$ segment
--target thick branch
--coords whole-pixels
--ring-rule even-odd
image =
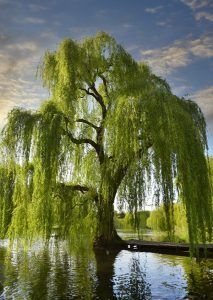
[[[126,174],[132,162],[132,160],[130,160],[126,162],[126,164],[118,166],[118,167],[114,175],[114,180],[116,183],[118,188]],[[146,147],[148,149],[153,146],[153,144],[150,139],[143,148],[140,148],[136,155],[137,156],[140,158],[141,158],[144,152],[144,147]],[[113,157],[109,157],[109,159],[113,159]]]
[[[94,201],[97,202],[98,200],[98,196],[96,192],[95,192],[93,188],[86,186],[78,184],[75,184],[71,185],[73,184],[58,183],[58,187],[59,187],[58,193],[56,193],[55,192],[54,197],[58,197],[63,200],[63,196],[60,193],[60,188],[64,189],[63,190],[68,188],[69,189],[72,191],[78,191],[82,193],[83,194],[84,194],[89,191],[93,191],[94,195]],[[75,204],[73,208],[76,206]],[[79,204],[80,203],[76,204],[79,205]]]
[[[97,143],[96,143],[92,140],[88,138],[78,138],[80,139],[75,138],[71,132],[67,130],[64,130],[64,132],[70,139],[73,143],[78,145],[83,144],[90,144],[96,151],[98,155],[99,153],[99,147]]]
[[[93,84],[88,88],[90,89],[81,88],[79,89],[83,91],[88,95],[93,96],[100,105],[102,108],[102,112],[103,120],[106,116],[106,112],[107,110],[102,97],[100,93],[98,93],[98,91],[96,89],[94,84]],[[92,90],[92,92],[89,91]]]
[[[107,111],[106,107],[104,103],[103,98],[100,93],[99,93],[95,87],[95,84],[93,84],[89,87],[89,91],[91,89],[96,96],[96,99],[101,106],[102,108],[102,113],[103,119],[105,119]]]
[[[99,76],[102,80],[104,85],[105,92],[107,97],[110,98],[109,95],[107,84],[107,81],[105,77],[101,74],[99,74]]]
[[[144,148],[148,149],[152,147],[153,145],[153,143],[151,139],[149,137],[148,140],[147,140],[145,145],[143,145],[143,147],[139,149],[138,154],[139,158],[141,158],[143,154],[144,150]]]
[[[97,133],[97,143],[95,148],[93,144],[93,146],[96,150],[96,151],[98,155],[100,164],[102,164],[104,160],[103,138],[104,130],[103,124],[106,117],[107,111],[107,109],[104,103],[103,98],[99,92],[97,90],[94,83],[90,85],[88,89],[83,88],[79,88],[83,91],[88,95],[89,95],[93,96],[100,105],[102,108],[102,121],[100,127],[98,127],[93,124],[92,123],[85,120],[85,121],[80,120],[96,129]]]
[[[80,90],[84,91],[86,94],[92,96],[97,100],[97,97],[94,93],[90,92],[88,92],[90,91],[84,88],[80,88]]]
[[[76,122],[79,122],[84,123],[90,126],[96,130],[96,131],[100,128],[89,121],[88,121],[84,119],[77,119]]]
[[[95,150],[98,156],[99,162],[102,163],[104,158],[104,156],[102,144],[99,143],[100,131],[101,133],[102,128],[100,127],[95,126],[95,125],[88,121],[83,119],[79,119],[76,121],[83,122],[90,125],[96,129],[97,133],[97,143],[92,140],[93,139],[85,138],[75,138],[72,133],[68,130],[68,126],[69,120],[66,116],[64,116],[66,128],[66,130],[64,130],[64,134],[68,136],[73,143],[78,145],[83,144],[90,144]]]
[[[58,182],[58,187],[62,188],[65,189],[63,188],[68,188],[73,191],[79,191],[84,194],[84,193],[89,191],[90,190],[89,187],[76,184],[77,185],[68,185],[64,183],[60,183],[60,185]],[[62,198],[62,196],[58,193],[54,193],[54,196],[57,197]]]
[[[75,191],[79,191],[84,194],[85,192],[92,191],[94,201],[97,203],[98,201],[98,195],[97,193],[93,188],[77,184],[75,185],[65,185],[68,187],[72,190]]]
[[[75,191],[79,191],[83,193],[88,192],[89,191],[89,187],[80,185],[76,184],[78,185],[66,185],[69,186],[71,190]]]

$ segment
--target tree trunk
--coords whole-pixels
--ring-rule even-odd
[[[114,223],[114,202],[116,191],[113,187],[111,187],[110,192],[109,194],[108,192],[108,197],[106,198],[101,195],[100,194],[98,207],[97,224],[97,229],[96,236],[94,242],[94,248],[98,248],[119,247],[123,242],[121,238],[118,235],[115,228]]]
[[[106,160],[102,167],[102,181],[100,187],[100,193],[98,199],[97,231],[94,243],[94,247],[97,248],[116,247],[120,247],[124,243],[118,235],[114,226],[114,202],[117,191],[122,180],[126,172],[126,168],[122,167],[117,168],[112,175],[112,170],[113,169],[109,168],[110,161]]]

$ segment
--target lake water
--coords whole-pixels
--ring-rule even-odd
[[[128,240],[132,239],[139,240],[154,241],[154,240],[159,242],[162,241],[163,241],[163,239],[162,235],[158,235],[154,234],[152,230],[148,229],[140,229],[139,233],[131,229],[126,230],[122,229],[117,229],[117,232],[120,237],[124,240]]]
[[[0,299],[16,299],[14,300],[31,299],[39,300],[46,299],[129,299],[135,300],[140,299],[153,299],[157,300],[164,299],[213,299],[213,260],[208,260],[199,264],[194,260],[188,257],[137,252],[132,252],[125,250],[118,252],[109,252],[103,251],[94,253],[91,248],[79,247],[52,239],[48,244],[38,242],[26,251],[21,247],[15,247],[8,249],[7,241],[0,241]]]

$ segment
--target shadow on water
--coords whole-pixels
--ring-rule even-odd
[[[5,256],[4,263],[4,291],[1,299],[10,299],[12,296],[16,299],[88,299],[92,299],[95,282],[95,261],[88,252],[83,251],[73,254],[66,250],[66,243],[55,241],[45,245],[37,245],[25,252],[22,250],[17,251],[16,249],[9,250]]]
[[[150,294],[144,279],[144,274],[140,273],[139,261],[133,257],[130,266],[129,278],[117,278],[114,267],[116,258],[119,254],[119,251],[107,251],[101,250],[93,252],[88,249],[79,249],[77,252],[72,250],[69,252],[65,250],[65,244],[55,241],[47,245],[37,245],[26,252],[23,250],[11,249],[7,251],[5,248],[0,248],[1,252],[1,268],[1,276],[4,276],[1,289],[2,294],[0,299],[5,299],[13,297],[16,299],[108,299],[151,299],[143,296]]]
[[[116,257],[119,252],[120,251],[113,251],[97,250],[93,253],[95,253],[96,265],[96,271],[97,281],[96,290],[95,294],[97,299],[117,299],[114,294],[113,289],[114,264],[115,260]]]
[[[116,260],[119,254],[119,251],[95,251],[95,255],[97,267],[96,272],[98,283],[97,281],[96,295],[97,299],[136,299],[134,300],[143,299],[151,299],[151,291],[147,282],[146,281],[146,275],[141,268],[140,261],[133,257],[128,265],[130,271],[122,277],[115,273],[115,266]]]
[[[4,259],[6,254],[6,250],[5,248],[1,248],[0,246],[0,296],[3,291],[4,287],[3,285],[4,281]]]
[[[0,246],[0,299],[37,299],[41,300],[50,299],[135,299],[212,299],[213,293],[213,262],[210,260],[210,268],[204,263],[198,266],[195,261],[193,268],[190,258],[149,253],[131,252],[124,250],[120,252],[116,251],[94,251],[89,247],[75,247],[71,246],[66,242],[53,240],[48,243],[37,242],[26,250],[21,247],[5,248]]]

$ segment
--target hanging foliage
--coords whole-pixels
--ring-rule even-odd
[[[173,95],[167,83],[153,74],[145,64],[136,62],[109,34],[101,32],[78,43],[70,39],[64,39],[55,52],[46,52],[37,73],[43,78],[44,85],[49,89],[51,97],[36,113],[19,109],[12,110],[8,116],[8,121],[2,133],[2,151],[5,155],[3,165],[8,171],[2,181],[0,195],[1,219],[5,220],[5,213],[8,212],[7,221],[2,221],[2,235],[38,235],[49,236],[55,226],[59,228],[60,236],[68,236],[74,226],[95,218],[94,226],[96,241],[107,244],[117,239],[113,221],[113,205],[116,194],[120,196],[120,201],[128,202],[130,210],[136,212],[144,204],[148,193],[152,189],[156,204],[163,202],[167,219],[167,228],[172,233],[172,206],[178,191],[186,211],[190,240],[193,250],[200,239],[204,242],[211,240],[212,226],[212,204],[208,162],[206,158],[207,145],[205,120],[199,107],[193,102]],[[9,181],[12,188],[7,188]]]

